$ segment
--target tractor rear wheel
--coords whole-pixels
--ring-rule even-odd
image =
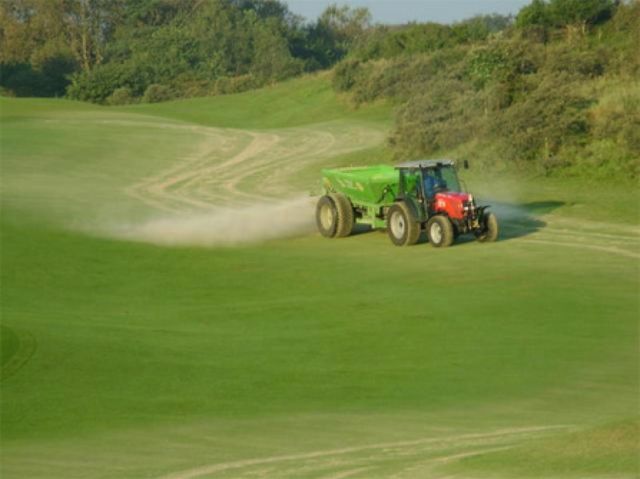
[[[426,227],[427,235],[428,239],[432,246],[437,247],[448,247],[454,242],[454,231],[452,223],[446,216],[437,215],[428,220]]]
[[[338,193],[322,196],[317,203],[316,212],[316,224],[318,229],[322,236],[329,238],[349,236],[352,232],[354,221],[354,215],[353,208],[350,201],[345,195]]]
[[[410,207],[404,202],[399,202],[390,207],[387,216],[387,230],[389,237],[394,245],[399,246],[407,246],[416,244],[420,236],[421,230],[421,225],[417,222],[414,214]]]
[[[481,242],[493,242],[497,240],[499,235],[499,227],[498,222],[496,216],[490,212],[484,215],[483,225],[484,227],[482,232],[476,235],[477,240]]]
[[[353,207],[348,197],[340,193],[336,193],[329,195],[336,207],[337,215],[337,223],[335,237],[346,237],[350,235],[353,229],[354,223],[354,214]]]
[[[324,195],[320,198],[316,207],[316,224],[319,231],[322,236],[329,238],[335,237],[338,223],[337,218],[337,209],[334,200],[329,196]]]

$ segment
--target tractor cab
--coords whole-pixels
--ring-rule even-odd
[[[424,160],[403,163],[396,166],[400,176],[399,180],[398,199],[412,202],[422,220],[427,220],[431,216],[441,210],[458,217],[463,210],[457,207],[473,201],[472,196],[464,192],[457,174],[455,163],[451,160]]]

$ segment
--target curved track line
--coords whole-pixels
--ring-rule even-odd
[[[153,208],[179,213],[181,205],[203,209],[209,209],[224,205],[237,205],[250,200],[268,201],[282,196],[283,191],[297,192],[289,183],[290,176],[313,162],[345,152],[371,147],[383,141],[383,135],[380,131],[359,126],[351,133],[330,131],[338,128],[334,125],[326,125],[321,128],[293,128],[278,130],[277,133],[200,127],[196,131],[204,136],[200,146],[193,154],[182,159],[176,164],[127,188],[127,194]],[[239,186],[250,178],[259,178],[266,173],[259,193],[247,191]],[[226,156],[239,139],[248,135],[253,139],[250,143],[230,158]],[[265,194],[267,187],[274,196]]]
[[[635,259],[640,259],[640,254],[614,247],[591,244],[556,241],[540,239],[530,239],[522,238],[518,240],[525,243],[540,244],[568,247],[593,250],[627,257]]]
[[[296,461],[345,455],[370,451],[376,451],[416,446],[446,442],[472,440],[487,440],[493,438],[498,438],[502,439],[510,437],[527,436],[556,429],[565,429],[571,426],[561,425],[557,426],[540,426],[536,427],[504,429],[486,433],[473,433],[447,437],[419,439],[415,440],[365,445],[328,450],[314,451],[305,453],[284,455],[213,464],[170,474],[161,479],[192,479],[222,472],[256,466],[292,461]]]

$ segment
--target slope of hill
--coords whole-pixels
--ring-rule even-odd
[[[424,244],[406,249],[392,247],[385,234],[360,234],[341,241],[328,241],[313,233],[313,207],[306,199],[321,166],[388,159],[384,143],[389,128],[384,105],[352,111],[331,94],[326,78],[308,77],[272,88],[240,95],[140,107],[107,108],[57,100],[0,99],[2,159],[2,378],[2,478],[217,477],[478,477],[485,475],[508,477],[632,477],[636,476],[638,368],[637,327],[640,230],[628,210],[617,224],[593,212],[602,197],[595,191],[580,212],[559,200],[565,186],[543,182],[514,194],[507,182],[484,183],[484,189],[504,199],[496,208],[503,224],[503,240],[489,246],[466,240],[442,252]]]

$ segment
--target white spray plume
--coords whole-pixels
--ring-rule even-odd
[[[312,198],[306,197],[272,203],[268,202],[231,208],[217,209],[207,212],[167,215],[146,220],[138,223],[114,225],[109,228],[106,234],[116,238],[168,246],[231,246],[241,244],[262,242],[268,240],[307,234],[314,231],[314,202]]]

